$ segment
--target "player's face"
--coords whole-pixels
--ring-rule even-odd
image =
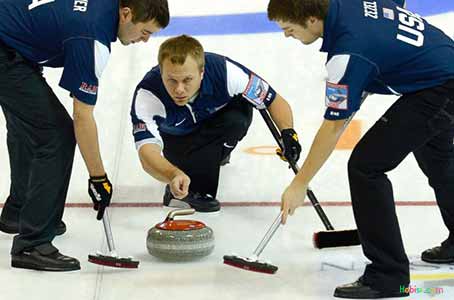
[[[277,21],[278,24],[284,32],[285,37],[291,37],[298,40],[307,45],[312,43],[322,36],[323,32],[323,22],[315,18],[311,18],[306,22],[305,26],[289,22]]]
[[[141,42],[139,41],[147,42],[152,34],[157,32],[161,29],[155,21],[153,20],[143,23],[140,22],[135,24],[132,21],[132,12],[128,7],[120,8],[120,15],[118,32],[117,36],[120,41],[123,45],[128,45],[132,43]]]
[[[198,64],[193,57],[187,56],[184,64],[182,65],[172,63],[169,59],[165,59],[162,63],[161,74],[164,85],[168,93],[176,104],[180,106],[186,105],[193,96],[199,91],[203,77],[203,71],[200,71]]]

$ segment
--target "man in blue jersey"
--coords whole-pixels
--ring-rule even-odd
[[[282,154],[284,158],[297,161],[301,150],[296,133],[293,129],[292,113],[289,105],[267,82],[244,66],[226,57],[217,54],[205,52],[201,44],[194,38],[184,35],[166,40],[160,47],[158,57],[159,64],[146,74],[143,80],[139,83],[134,96],[131,113],[134,137],[140,160],[145,171],[155,178],[167,184],[163,202],[165,206],[193,208],[200,212],[215,212],[220,210],[220,203],[216,198],[220,167],[226,160],[237,144],[246,134],[252,120],[252,106],[261,109],[268,109],[272,118],[282,133],[285,148]]]
[[[363,276],[354,283],[338,287],[333,295],[344,298],[376,298],[409,296],[402,287],[408,286],[410,280],[408,259],[405,253],[396,215],[391,183],[385,173],[398,166],[408,154],[413,153],[421,169],[428,178],[430,185],[434,190],[443,219],[450,232],[449,238],[439,246],[423,252],[422,259],[432,263],[454,262],[454,126],[454,42],[440,30],[432,26],[418,15],[403,8],[404,1],[380,0],[361,1],[349,0],[271,0],[268,7],[268,17],[277,22],[287,37],[292,37],[307,45],[323,37],[322,52],[327,52],[326,110],[323,121],[301,170],[282,195],[283,224],[303,202],[308,184],[330,155],[343,131],[346,123],[360,107],[365,93],[394,94],[401,96],[363,137],[353,151],[348,164],[348,170],[352,204],[362,246],[364,253],[372,263],[367,266]]]
[[[80,269],[79,260],[61,254],[52,244],[57,226],[61,221],[72,168],[75,146],[77,142],[90,176],[88,192],[93,201],[98,220],[102,218],[105,207],[109,205],[113,187],[108,178],[101,159],[93,110],[97,99],[98,81],[106,65],[110,52],[110,44],[118,38],[123,45],[148,40],[151,34],[166,26],[169,21],[167,0],[78,0],[74,1],[34,0],[0,0],[0,103],[6,119],[8,147],[11,171],[10,195],[5,203],[0,220],[0,230],[9,233],[19,233],[14,238],[11,254],[13,267],[51,271],[66,271]],[[59,86],[69,91],[73,99],[73,121],[42,76],[42,66],[64,67]]]

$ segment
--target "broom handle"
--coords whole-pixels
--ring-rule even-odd
[[[334,230],[334,228],[330,222],[327,216],[323,210],[320,204],[312,190],[308,187],[307,191],[307,195],[318,215],[327,230]],[[263,118],[266,124],[270,130],[273,136],[281,149],[284,150],[284,147],[282,141],[281,136],[276,126],[269,115],[267,109],[258,109]],[[298,173],[299,169],[297,165],[294,161],[288,161],[290,166],[296,175]]]
[[[109,250],[109,252],[114,253],[115,253],[115,247],[112,233],[110,223],[109,217],[108,208],[106,207],[104,212],[102,220],[103,220],[104,230],[106,235],[106,239]]]
[[[271,239],[274,234],[278,228],[281,223],[282,211],[281,211],[278,216],[270,227],[261,241],[253,253],[256,257],[260,256],[263,250]]]

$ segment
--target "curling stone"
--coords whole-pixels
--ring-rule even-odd
[[[189,215],[194,214],[195,210],[191,209],[182,209],[172,210],[164,221],[157,224],[148,231],[147,240],[147,249],[150,254],[161,259],[169,261],[185,261],[197,259],[209,255],[214,250],[214,234],[212,229],[200,221],[190,220],[174,220],[174,216]]]

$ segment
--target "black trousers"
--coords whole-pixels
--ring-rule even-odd
[[[454,244],[454,80],[450,80],[444,85],[405,95],[398,99],[364,136],[354,149],[348,164],[348,170],[353,209],[364,253],[371,262],[365,269],[364,281],[379,290],[398,291],[400,286],[409,284],[409,262],[405,253],[395,209],[392,186],[385,173],[396,168],[409,153],[413,153],[421,169],[427,177],[430,185],[434,190],[437,202],[444,222],[450,232],[449,241]]]
[[[209,194],[215,197],[217,193],[220,169],[220,162],[229,155],[240,140],[245,136],[252,121],[252,106],[243,99],[237,98],[207,120],[205,120],[197,130],[187,135],[181,136],[170,135],[161,132],[164,144],[163,152],[166,159],[186,173],[191,179],[190,190],[204,194]]]
[[[75,139],[72,119],[46,82],[39,67],[29,62],[14,50],[0,43],[0,103],[6,120],[7,134],[7,142],[11,173],[11,179],[10,196],[6,202],[2,211],[2,219],[19,222],[19,234],[14,237],[11,253],[15,254],[29,248],[49,246],[55,235],[55,228],[62,218],[72,167],[75,148]]]

